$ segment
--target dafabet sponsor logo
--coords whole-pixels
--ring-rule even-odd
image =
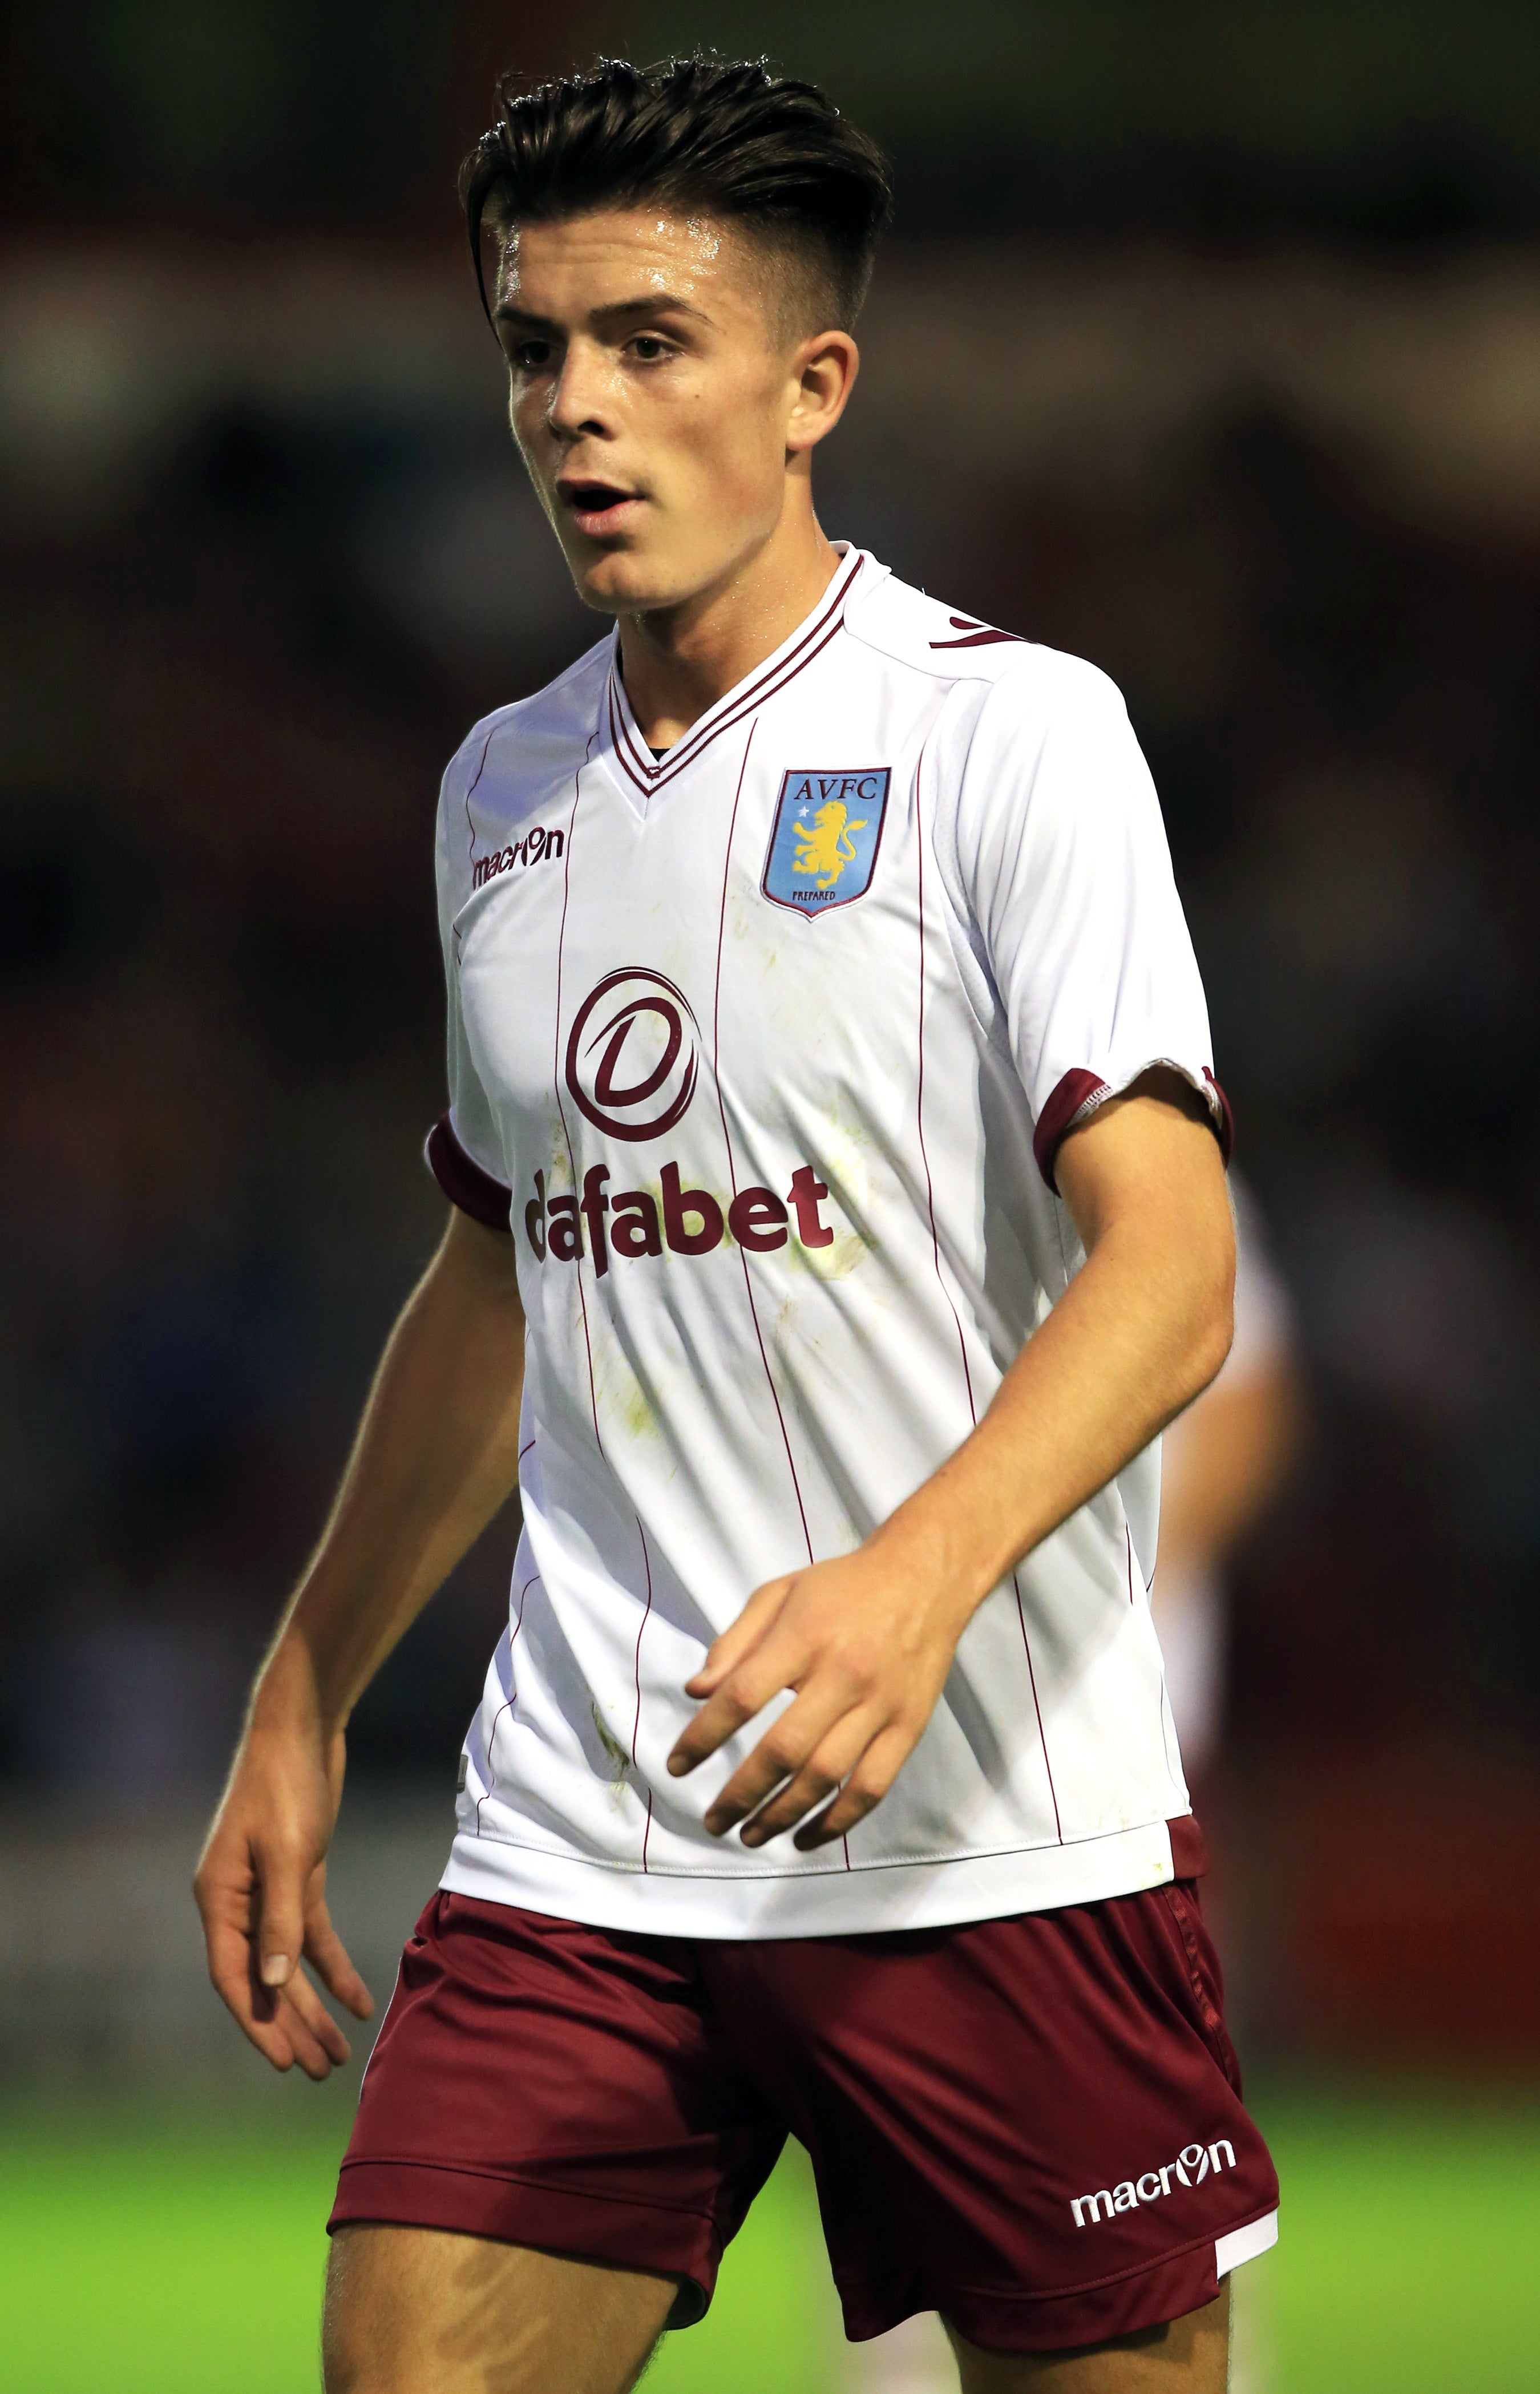
[[[727,1235],[753,1254],[783,1249],[793,1235],[808,1249],[831,1246],[836,1234],[821,1217],[828,1188],[807,1163],[793,1172],[784,1196],[760,1184],[745,1185],[720,1198],[707,1189],[684,1187],[678,1162],[665,1161],[652,1188],[611,1189],[611,1167],[595,1164],[583,1174],[581,1192],[549,1193],[543,1171],[533,1174],[533,1193],[523,1209],[528,1243],[540,1261],[574,1262],[586,1254],[598,1277],[607,1274],[612,1257],[698,1256],[713,1251]],[[586,1120],[612,1139],[631,1144],[659,1140],[680,1124],[697,1090],[702,1044],[696,1018],[682,992],[667,978],[648,968],[625,967],[605,976],[578,1007],[567,1039],[562,1076],[567,1093]]]

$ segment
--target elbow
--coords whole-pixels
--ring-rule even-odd
[[[1208,1387],[1218,1375],[1230,1354],[1234,1335],[1235,1251],[1233,1238],[1227,1221],[1224,1238],[1217,1243],[1194,1295],[1188,1360],[1190,1385],[1182,1402],[1189,1402]]]
[[[1191,1397],[1195,1397],[1209,1386],[1220,1372],[1231,1351],[1234,1333],[1232,1295],[1228,1291],[1214,1305],[1198,1331],[1191,1357]]]

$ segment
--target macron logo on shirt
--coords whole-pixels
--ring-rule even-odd
[[[548,1194],[543,1171],[533,1175],[534,1193],[524,1207],[525,1232],[539,1261],[575,1262],[587,1251],[599,1278],[609,1270],[611,1255],[636,1259],[670,1253],[694,1257],[715,1250],[727,1233],[749,1252],[770,1252],[787,1245],[794,1214],[798,1242],[810,1249],[830,1246],[835,1236],[819,1211],[829,1190],[808,1164],[796,1168],[784,1197],[757,1184],[740,1189],[725,1207],[709,1190],[684,1188],[677,1162],[661,1165],[657,1190],[629,1189],[608,1195],[609,1166],[594,1164],[584,1176],[582,1193]],[[586,1119],[612,1138],[635,1144],[663,1138],[680,1122],[693,1098],[698,1082],[701,1043],[698,1023],[684,993],[667,977],[648,968],[625,967],[606,976],[586,997],[572,1021],[562,1073],[568,1092]]]
[[[474,862],[471,879],[473,890],[481,888],[492,879],[518,866],[531,867],[545,859],[559,858],[563,854],[565,835],[560,827],[548,829],[536,825],[520,841]]]

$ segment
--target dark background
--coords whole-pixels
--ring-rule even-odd
[[[1248,1921],[1262,2033],[1334,2049],[1540,2048],[1540,1927],[1529,1860],[1540,1817],[1540,1350],[1537,1347],[1540,601],[1540,14],[1522,7],[966,6],[889,8],[181,5],[13,8],[0,56],[0,1011],[8,1161],[0,1190],[0,1771],[13,1801],[118,1820],[206,1800],[225,1760],[248,1671],[322,1516],[377,1349],[441,1219],[417,1150],[441,1102],[441,990],[429,866],[437,774],[473,717],[540,683],[594,637],[520,476],[453,198],[457,158],[489,117],[495,70],[551,71],[606,46],[643,58],[706,37],[816,76],[892,151],[902,204],[863,330],[866,379],[823,472],[824,523],[969,611],[1097,660],[1122,683],[1160,784],[1249,1176],[1295,1301],[1313,1412],[1310,1456],[1240,1566],[1227,1761],[1213,1799]],[[351,1743],[357,1773],[447,1788],[501,1611],[512,1526],[486,1538],[365,1700]]]

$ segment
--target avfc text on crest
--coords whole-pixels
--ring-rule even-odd
[[[862,897],[872,880],[888,803],[891,772],[885,767],[843,770],[796,769],[783,775],[762,878],[763,894],[773,902],[811,916]]]

